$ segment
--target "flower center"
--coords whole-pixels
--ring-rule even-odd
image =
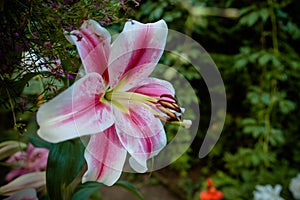
[[[131,103],[142,106],[148,110],[156,117],[164,121],[183,126],[188,129],[191,125],[191,120],[182,120],[182,115],[185,109],[180,107],[176,100],[173,96],[168,94],[164,94],[158,97],[153,97],[138,93],[133,92],[115,91],[109,88],[104,95],[100,99],[101,102],[109,102],[122,111],[129,114],[129,107]]]

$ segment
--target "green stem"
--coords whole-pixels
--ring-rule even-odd
[[[84,164],[82,170],[80,172],[68,186],[64,188],[65,191],[63,195],[64,195],[64,200],[71,200],[73,195],[74,195],[76,189],[79,184],[81,183],[82,177],[86,171],[87,170],[87,166],[88,165]]]
[[[270,103],[266,111],[265,116],[265,131],[263,147],[264,154],[267,155],[269,147],[269,139],[271,132],[271,115],[273,108],[273,107],[276,102],[276,100],[274,100],[274,97],[276,93],[276,89],[277,81],[273,79],[271,82],[272,89],[270,93]],[[269,164],[268,160],[266,158],[265,160],[265,165],[268,166]]]
[[[277,83],[276,79],[271,79],[270,98],[270,102],[267,108],[264,116],[265,126],[265,130],[263,146],[263,151],[265,155],[267,155],[269,150],[269,140],[271,132],[272,127],[271,122],[271,115],[273,108],[273,107],[276,102],[274,98],[276,91]],[[269,10],[272,27],[272,39],[273,51],[275,55],[279,53],[278,38],[278,32],[277,27],[276,16],[274,10],[274,4],[273,0],[268,0]],[[269,159],[265,158],[265,165],[268,166],[269,164],[268,160]]]
[[[274,6],[273,6],[274,4],[272,0],[268,0],[268,3],[270,7],[269,8],[270,12],[270,16],[272,25],[272,40],[274,53],[277,54],[279,53],[278,40],[277,36],[278,32],[277,27],[276,16],[274,10]]]

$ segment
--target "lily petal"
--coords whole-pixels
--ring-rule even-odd
[[[103,76],[106,81],[108,77],[107,68],[108,59],[110,51],[110,44],[111,38],[109,32],[98,23],[92,19],[85,21],[82,25],[80,30],[72,31],[70,35],[66,35],[66,37],[71,43],[75,44],[77,48],[85,69],[86,73],[96,72],[103,75]]]
[[[118,110],[119,109],[114,109],[116,127],[117,133],[122,144],[132,157],[130,163],[132,168],[139,172],[145,172],[147,169],[147,160],[153,157],[159,153],[166,144],[166,135],[162,124],[159,119],[155,118],[151,112],[145,108],[139,105],[132,104],[130,107],[129,114],[124,113]]]
[[[47,141],[55,143],[82,136],[100,132],[111,126],[114,122],[110,106],[103,104],[99,100],[105,89],[104,82],[101,76],[96,73],[90,73],[77,81],[70,87],[56,97],[41,106],[37,113],[37,121],[40,127],[38,131],[39,136]]]
[[[100,133],[92,135],[89,142],[84,155],[87,162],[88,168],[87,172],[84,175],[82,181],[83,183],[87,181],[97,181],[109,186],[113,185],[119,178],[121,174],[126,157],[127,152],[124,148],[120,142],[116,132],[115,126],[114,125]]]
[[[175,91],[172,85],[172,84],[167,81],[155,78],[148,78],[143,81],[142,81],[137,85],[133,88],[129,90],[132,92],[138,93],[154,97],[159,97],[164,94],[167,94],[173,96],[175,95]]]
[[[155,23],[143,24],[139,22],[135,21],[130,21],[126,22],[125,26],[121,34],[117,38],[114,42],[111,47],[111,52],[108,63],[109,67],[108,69],[109,73],[110,82],[110,86],[114,87],[118,84],[120,80],[124,78],[124,82],[122,82],[124,90],[130,88],[150,75],[154,69],[158,62],[164,50],[165,45],[168,31],[165,21],[161,20]]]

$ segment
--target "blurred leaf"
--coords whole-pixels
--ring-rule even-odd
[[[270,132],[269,141],[272,146],[277,146],[275,145],[283,144],[285,141],[282,130],[274,128],[272,128]]]
[[[36,76],[36,73],[28,73],[24,75],[23,74],[22,78],[14,80],[8,80],[4,83],[1,83],[1,81],[0,81],[1,85],[0,90],[0,95],[1,99],[5,100],[7,104],[8,101],[9,103],[9,99],[12,100],[17,97],[19,97],[22,92],[24,88],[33,77]],[[11,98],[13,99],[10,99]]]
[[[289,20],[284,28],[291,36],[294,40],[299,39],[300,37],[300,30],[298,25],[290,21]]]
[[[174,11],[168,12],[169,11],[165,12],[164,13],[164,20],[167,22],[171,22],[176,19],[180,17],[182,14],[182,13],[178,11]]]
[[[252,6],[242,7],[240,10],[240,12],[242,15],[246,15],[244,14],[248,13],[253,10],[257,9],[256,5],[250,5]]]
[[[84,150],[84,146],[80,139],[76,139],[54,144],[53,143],[51,148],[49,153],[47,167],[46,172],[47,188],[50,199],[63,199],[67,187],[79,173],[81,171],[85,161],[83,156]]]
[[[269,105],[271,101],[271,98],[269,93],[263,92],[260,97],[261,101],[266,105]]]
[[[249,26],[250,27],[254,25],[257,21],[259,19],[260,15],[259,11],[255,11],[250,13],[246,15],[245,14],[242,18],[241,16],[240,23],[240,24]]]
[[[132,193],[140,199],[142,200],[145,198],[142,195],[135,186],[130,183],[126,181],[119,181],[115,183],[115,186],[120,186],[126,189]]]
[[[263,22],[266,22],[270,15],[269,10],[268,8],[264,8],[259,11],[260,15],[261,18]]]
[[[152,20],[156,20],[160,18],[161,18],[161,16],[163,12],[163,7],[159,6],[160,7],[156,7],[152,12],[150,16],[150,18],[154,19]]]
[[[37,75],[36,73],[29,73],[25,74],[22,78],[18,80],[13,83],[13,87],[11,89],[13,88],[16,93],[17,94],[21,94],[24,88],[27,84],[33,77]]]
[[[246,118],[242,120],[241,124],[244,126],[251,125],[255,125],[257,122],[257,120],[253,118]]]
[[[235,62],[234,67],[235,69],[239,70],[246,67],[248,63],[248,60],[243,58],[239,59]]]
[[[247,125],[249,126],[244,126],[243,131],[246,134],[250,134],[255,138],[257,138],[264,134],[265,131],[265,127],[264,126],[252,125]]]
[[[43,91],[43,87],[42,89],[38,80],[32,80],[34,79],[30,80],[26,86],[25,88],[24,86],[23,94],[32,95],[36,94],[44,92]]]
[[[268,53],[264,53],[261,57],[258,58],[258,63],[262,66],[266,65],[266,64],[272,60],[272,55]]]
[[[95,192],[100,189],[103,184],[98,182],[86,182],[86,183],[79,185],[77,190],[72,198],[72,200],[80,200],[89,199],[90,196]]]
[[[280,111],[284,114],[287,114],[296,109],[296,104],[293,102],[289,100],[283,100],[279,102],[279,107]]]

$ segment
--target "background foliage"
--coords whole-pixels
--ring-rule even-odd
[[[290,179],[300,172],[300,146],[299,123],[300,113],[298,108],[300,79],[299,43],[300,39],[300,17],[298,13],[300,2],[295,0],[182,0],[160,0],[156,1],[144,0],[136,8],[137,2],[105,1],[98,3],[94,1],[39,2],[27,1],[5,1],[1,5],[1,47],[0,51],[1,65],[0,89],[1,117],[1,141],[10,138],[23,138],[24,134],[32,134],[37,128],[33,117],[41,94],[44,100],[51,98],[72,83],[80,66],[80,62],[73,46],[66,41],[63,35],[63,30],[77,28],[83,20],[90,17],[99,21],[113,32],[119,31],[125,18],[133,18],[142,22],[153,22],[163,18],[170,28],[188,35],[200,43],[210,54],[219,68],[226,88],[228,107],[225,127],[217,144],[206,158],[201,159],[197,157],[200,146],[206,132],[210,116],[208,93],[201,76],[194,71],[192,66],[181,62],[181,72],[193,85],[199,97],[201,112],[201,120],[198,134],[189,150],[176,162],[169,167],[164,173],[180,172],[180,176],[176,185],[186,199],[197,199],[200,188],[204,188],[205,177],[212,177],[218,189],[223,191],[226,199],[252,199],[254,187],[259,184],[280,184],[284,187],[281,196],[287,199],[293,199],[288,187]],[[48,59],[37,65],[31,63],[26,66],[20,64],[22,52],[31,50],[37,56],[36,61],[43,57]],[[178,63],[175,57],[163,56],[162,63],[171,66]],[[58,56],[61,60],[60,68],[53,67]],[[166,184],[175,185],[172,177]],[[40,72],[43,66],[51,70]],[[168,127],[171,138],[173,127]],[[186,101],[195,102],[187,96]],[[237,8],[233,10],[227,8]]]
[[[224,0],[220,1],[208,0],[199,1],[193,0],[185,1],[163,0],[155,2],[149,1],[143,2],[139,8],[138,19],[142,21],[154,21],[161,18],[166,20],[170,28],[189,35],[200,43],[210,54],[219,68],[226,87],[228,107],[226,123],[220,139],[210,154],[201,160],[196,157],[205,133],[205,122],[209,120],[210,114],[206,108],[209,103],[205,91],[203,95],[203,85],[197,77],[193,77],[190,68],[186,67],[182,73],[192,82],[199,95],[202,121],[197,138],[192,146],[191,151],[179,159],[179,163],[174,163],[173,167],[177,169],[188,173],[197,174],[197,178],[182,178],[186,193],[191,199],[199,181],[203,183],[205,178],[209,176],[214,179],[219,189],[223,191],[226,199],[251,199],[255,185],[279,184],[283,186],[282,196],[287,199],[292,199],[288,186],[292,177],[299,173],[300,138],[298,121],[300,112],[298,108],[299,94],[299,41],[300,37],[298,9],[300,5],[298,1],[286,0],[279,1],[273,0],[256,1]],[[239,12],[239,18],[236,12],[227,8],[237,8]],[[210,8],[222,8],[225,10],[214,10]],[[181,158],[185,164],[180,163]],[[197,194],[194,198],[198,198]]]

